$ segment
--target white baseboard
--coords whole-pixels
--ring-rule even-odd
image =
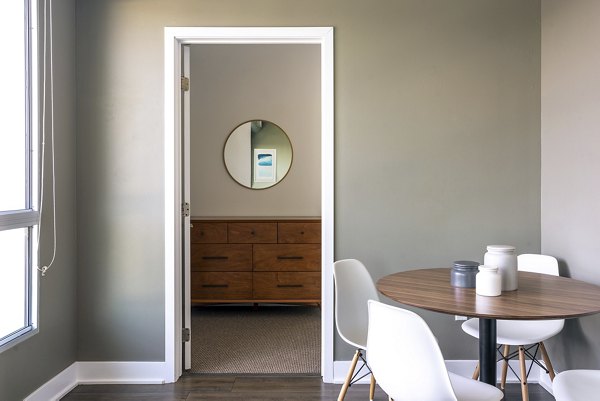
[[[544,370],[540,369],[539,370],[539,384],[548,392],[553,395],[552,386],[552,382],[549,375]],[[555,375],[556,375],[560,372],[556,371],[555,371]]]
[[[77,363],[74,363],[55,376],[23,400],[25,401],[53,401],[58,400],[77,386]]]
[[[51,379],[23,400],[26,401],[54,401],[58,400],[65,395],[79,384],[162,384],[166,382],[164,381],[166,367],[165,362],[76,362]]]
[[[75,362],[28,396],[24,401],[56,401],[80,384],[165,384],[165,362]],[[447,360],[446,364],[448,371],[466,377],[471,377],[477,362],[476,360]],[[534,365],[529,376],[529,383],[538,383],[552,395],[552,384],[548,375],[536,365]],[[351,361],[335,361],[333,368],[333,382],[337,384],[343,383],[350,367]],[[518,379],[509,368],[506,382],[517,383]],[[370,384],[370,375],[367,375],[356,383],[359,384]],[[518,361],[511,361],[510,365],[515,371],[519,371]],[[500,364],[498,364],[498,379],[500,379]],[[368,372],[364,367],[361,375]]]
[[[345,380],[351,365],[351,361],[334,361],[333,374],[333,383],[338,384],[342,384]],[[368,375],[363,378],[356,383],[358,384],[370,384],[370,375]],[[364,374],[369,372],[365,366],[360,374],[361,376]],[[358,370],[362,364],[360,360],[357,365],[356,370]]]
[[[78,384],[165,384],[165,362],[77,362],[78,368]]]

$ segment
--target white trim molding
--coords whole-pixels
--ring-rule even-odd
[[[165,362],[77,362],[78,384],[164,384]]]
[[[539,372],[539,376],[538,383],[548,392],[553,395],[552,386],[552,382],[549,375],[543,370],[539,368],[538,367]],[[556,375],[560,374],[558,373],[560,372],[555,370],[555,375]],[[540,363],[542,363],[545,367],[545,365],[541,360]]]
[[[35,391],[23,400],[26,401],[52,401],[59,400],[77,386],[78,382],[77,375],[77,361],[41,386]]]
[[[164,384],[165,362],[75,362],[36,390],[23,400],[26,401],[58,401],[78,385],[83,384]]]
[[[345,380],[349,369],[351,365],[351,361],[334,361],[334,374],[333,378],[332,383],[338,384],[342,384]],[[370,375],[368,375],[363,378],[357,381],[356,384],[370,384]],[[357,371],[361,365],[360,360],[356,367]],[[368,373],[365,367],[362,373]]]
[[[325,382],[333,382],[333,293],[334,195],[334,76],[333,27],[164,27],[164,89],[164,174],[165,218],[164,225],[165,259],[165,382],[175,382],[182,373],[182,353],[181,338],[182,316],[182,265],[183,259],[181,243],[182,166],[181,159],[181,98],[179,91],[181,68],[181,46],[188,44],[319,44],[321,48],[321,147],[322,160],[321,164],[322,260],[322,351],[321,356],[322,375]]]
[[[165,384],[163,377],[167,367],[165,362],[75,362],[43,385],[27,397],[23,401],[58,401],[78,385],[83,384]],[[449,371],[465,377],[471,377],[477,361],[473,360],[447,360],[446,365]],[[533,366],[529,379],[529,383],[538,383],[552,395],[551,383],[548,375],[537,366]],[[334,375],[332,383],[341,384],[345,380],[351,361],[335,361],[333,365]],[[509,370],[506,382],[519,383],[515,375]],[[368,375],[356,383],[358,384],[370,384],[370,376]],[[520,369],[516,361],[511,361],[511,365],[515,370]]]

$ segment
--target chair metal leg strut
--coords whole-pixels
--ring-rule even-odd
[[[538,365],[539,367],[552,377],[554,374],[554,372],[542,364],[537,357],[538,350],[541,350],[541,343],[537,343],[526,347],[522,345],[523,351],[523,355],[530,359],[530,363],[529,368],[526,369],[526,376],[529,376],[531,370],[534,364]],[[504,360],[504,361],[519,380],[521,380],[520,376],[508,363],[508,361],[517,357],[520,355],[520,350],[518,349],[504,356],[500,351],[500,346],[497,350],[500,355],[499,361]],[[533,354],[530,350],[534,349]]]
[[[353,358],[345,381],[338,397],[338,401],[343,401],[345,397],[347,391],[349,387],[368,375],[372,373],[363,355],[363,350],[357,349]],[[370,398],[372,401],[374,397],[375,383],[375,379],[372,375],[371,380],[370,394]],[[359,358],[362,362],[362,364],[356,372],[356,367]],[[365,367],[368,372],[364,373],[361,377],[357,377],[361,372]]]
[[[499,355],[497,362],[503,361],[501,382],[500,385],[501,389],[505,389],[506,378],[508,368],[512,371],[521,384],[522,390],[522,400],[526,401],[529,399],[528,392],[528,384],[527,379],[535,363],[537,365],[548,374],[553,382],[555,373],[543,343],[541,342],[527,346],[519,346],[517,350],[510,352],[510,345],[501,345],[497,346],[496,350]],[[519,358],[519,367],[520,373],[517,373],[509,363],[510,359]],[[473,379],[478,379],[480,371],[480,364],[478,364],[473,375]],[[537,357],[539,349],[545,364],[541,363]],[[530,363],[527,369],[525,358],[530,358]]]

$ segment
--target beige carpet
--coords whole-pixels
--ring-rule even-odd
[[[204,306],[192,308],[192,366],[191,373],[264,374],[320,374],[320,308],[313,306],[277,306],[259,305],[256,310],[251,306]]]

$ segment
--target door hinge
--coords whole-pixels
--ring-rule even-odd
[[[189,342],[191,338],[191,332],[189,328],[183,328],[182,331],[182,342]]]
[[[190,81],[188,77],[182,76],[181,79],[181,89],[184,91],[189,91],[190,87]]]
[[[187,217],[191,216],[190,215],[190,205],[188,202],[184,202],[186,203],[182,204],[182,210],[181,208],[182,214],[182,216]]]

